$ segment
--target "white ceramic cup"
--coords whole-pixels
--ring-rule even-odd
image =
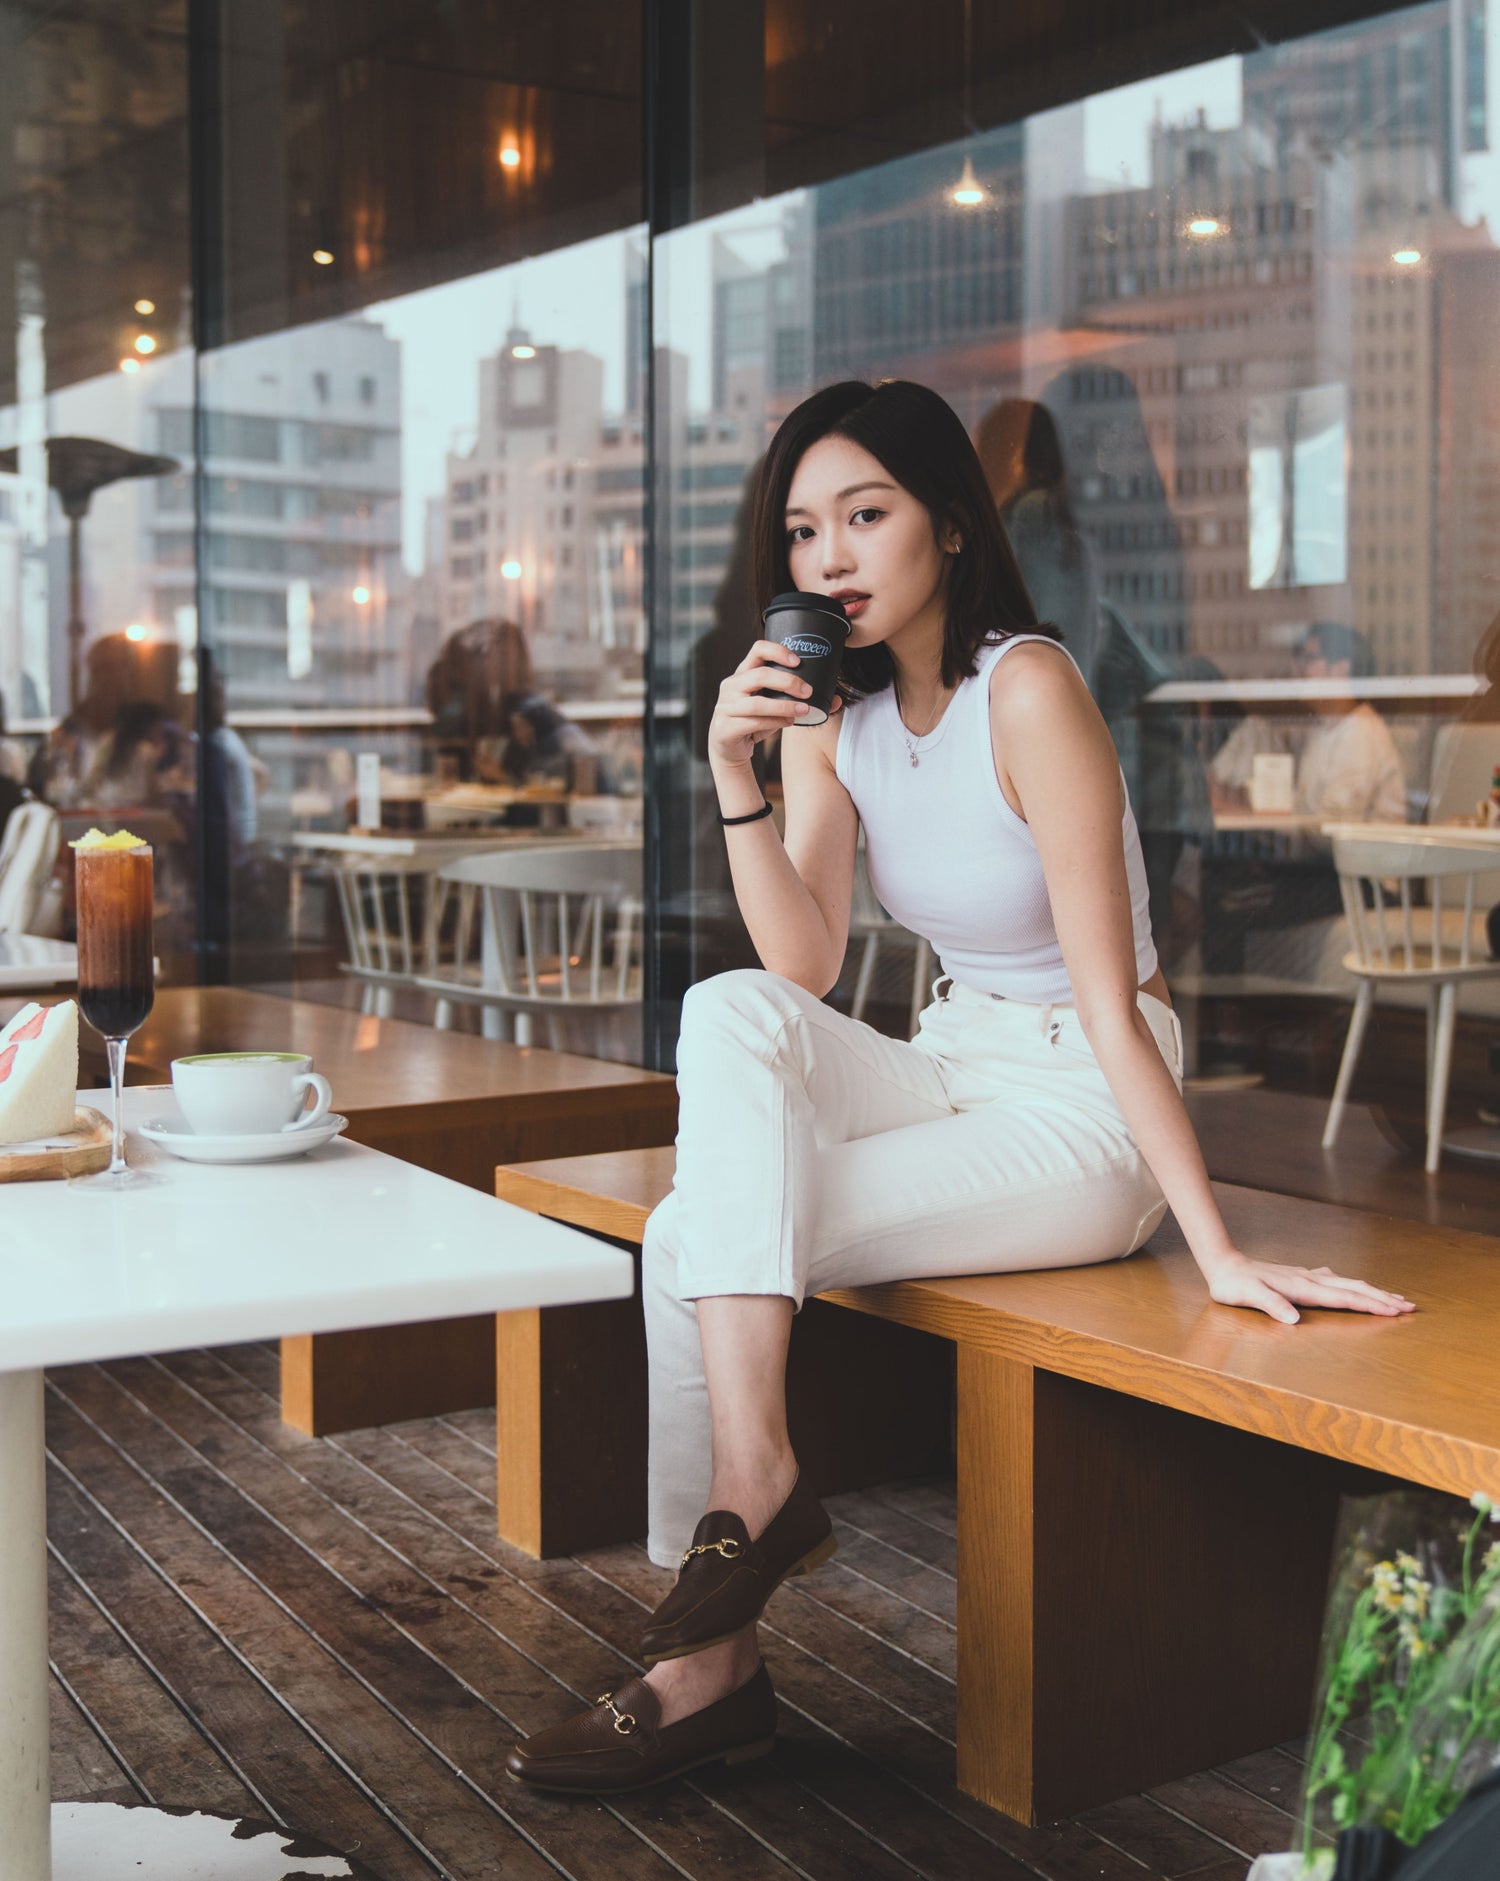
[[[325,1120],[333,1098],[327,1080],[311,1069],[312,1059],[304,1053],[240,1052],[194,1055],[176,1059],[170,1064],[173,1087],[182,1114],[195,1134],[205,1136],[263,1135],[308,1130]],[[312,1109],[304,1108],[309,1089],[316,1094]]]

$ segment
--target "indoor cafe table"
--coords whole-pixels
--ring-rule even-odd
[[[208,1874],[269,1881],[286,1873],[286,1859],[267,1847],[260,1866],[245,1835],[217,1819],[102,1803],[49,1806],[48,1701],[43,1368],[307,1332],[628,1297],[634,1285],[631,1258],[599,1241],[342,1138],[287,1162],[246,1166],[194,1165],[148,1146],[135,1132],[146,1119],[178,1115],[169,1087],[132,1087],[125,1091],[129,1159],[157,1179],[133,1192],[80,1189],[62,1181],[16,1182],[0,1187],[0,1871],[6,1881],[105,1881],[136,1873],[167,1881]],[[341,1857],[297,1859],[296,1873],[351,1875]],[[108,1113],[110,1094],[90,1091],[79,1100]],[[223,1849],[205,1852],[217,1832]]]

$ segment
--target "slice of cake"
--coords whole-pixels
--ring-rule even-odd
[[[78,1078],[78,1008],[73,1001],[46,1008],[34,1003],[23,1008],[0,1032],[0,1146],[34,1141],[67,1133],[73,1126]]]

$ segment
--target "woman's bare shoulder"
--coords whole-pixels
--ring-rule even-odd
[[[1039,713],[1046,717],[1070,714],[1089,702],[1090,695],[1078,669],[1059,642],[1037,640],[1020,643],[995,661],[991,670],[989,695],[992,713],[1016,722]]]

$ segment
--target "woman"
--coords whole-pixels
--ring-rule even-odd
[[[832,1553],[831,1523],[799,1475],[787,1435],[783,1375],[792,1318],[807,1291],[918,1276],[1083,1264],[1130,1254],[1172,1206],[1214,1299],[1295,1323],[1299,1304],[1399,1315],[1410,1303],[1356,1280],[1254,1258],[1232,1245],[1180,1097],[1180,1036],[1150,937],[1139,843],[1110,738],[1074,664],[1034,616],[975,453],[956,416],[934,392],[903,383],[834,385],[803,402],[780,427],[759,477],[755,532],[760,599],[791,586],[841,598],[851,622],[840,709],[808,734],[783,739],[786,840],[770,822],[750,763],[756,744],[807,714],[795,654],[760,640],[721,687],[708,741],[737,899],[765,970],[728,973],[694,986],[683,1005],[677,1187],[647,1225],[643,1273],[651,1372],[650,1555],[682,1572],[642,1638],[650,1672],[511,1752],[507,1768],[518,1780],[580,1793],[629,1788],[713,1760],[739,1761],[771,1748],[776,1701],[757,1651],[755,1621],[775,1585]],[[860,823],[882,905],[936,945],[944,970],[915,1042],[892,1041],[822,1004],[842,968]]]

